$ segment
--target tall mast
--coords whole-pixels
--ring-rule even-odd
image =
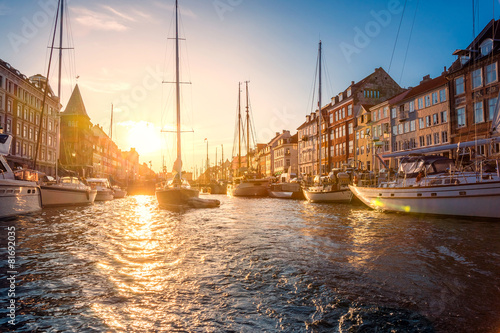
[[[318,174],[321,175],[322,173],[321,166],[322,168],[322,158],[321,154],[322,148],[322,120],[321,99],[321,50],[321,46],[322,44],[320,39],[319,46],[319,64],[318,75],[319,81],[318,102],[318,107],[319,113],[318,111],[319,116],[318,120],[319,126],[319,130],[318,134],[319,138],[319,150],[318,157],[319,155],[318,168]]]
[[[249,108],[248,85],[249,81],[245,81],[246,87],[246,128],[247,144],[246,155],[247,165],[247,172],[249,171],[250,167],[250,140],[249,142],[250,137],[250,133],[249,131],[250,127]]]
[[[60,0],[60,17],[59,42],[59,61],[58,82],[58,93],[59,99],[61,96],[61,83],[62,63],[62,58],[63,30],[63,22],[64,4],[64,0]]]
[[[60,32],[59,41],[59,58],[58,81],[58,91],[59,105],[61,102],[61,83],[62,67],[63,33],[63,22],[64,4],[64,0],[60,0],[61,3],[60,8],[60,29],[59,34]],[[60,145],[60,116],[58,113],[57,118],[57,127],[56,150],[57,148],[56,154],[56,158],[55,169],[56,181],[58,177],[58,169],[60,150],[59,143]],[[47,82],[48,84],[48,77]],[[41,133],[38,134],[41,135]]]
[[[176,54],[176,107],[177,111],[176,115],[177,129],[177,157],[176,164],[177,172],[181,175],[182,168],[181,155],[181,130],[180,107],[180,95],[179,60],[179,46],[178,23],[178,0],[176,0],[176,16],[175,14],[176,28],[175,48]]]
[[[238,177],[241,169],[241,130],[242,126],[241,121],[241,82],[239,82],[238,85],[238,134]]]
[[[110,128],[110,132],[109,130],[110,135],[110,139],[112,140],[112,136],[113,124],[113,104],[111,104],[111,113]]]

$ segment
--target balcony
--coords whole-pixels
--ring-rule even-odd
[[[401,111],[399,112],[399,116],[398,118],[400,122],[402,122],[408,120],[409,116],[409,112],[407,111]]]

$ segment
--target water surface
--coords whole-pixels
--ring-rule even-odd
[[[48,209],[38,214],[0,223],[2,252],[0,261],[1,297],[0,323],[2,331],[31,332],[390,332],[500,332],[500,222],[380,213],[359,205],[314,204],[303,201],[217,197],[222,203],[220,208],[175,212],[159,209],[154,196],[131,196],[87,207]],[[16,314],[14,326],[8,323],[8,294],[7,229],[16,226],[17,245]]]

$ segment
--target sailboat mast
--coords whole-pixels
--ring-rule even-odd
[[[248,86],[249,81],[245,81],[246,87],[246,127],[247,145],[246,152],[247,168],[247,172],[249,171],[250,167],[250,139],[250,131],[249,133],[250,127],[249,108]]]
[[[318,155],[319,157],[318,166],[319,166],[318,170],[318,174],[321,175],[322,173],[322,158],[321,154],[322,148],[322,120],[321,99],[321,56],[322,50],[321,48],[322,44],[320,40],[319,45],[319,61],[318,76],[319,80],[318,103],[319,116],[318,120],[319,126],[319,134],[318,132],[319,140],[319,151]]]
[[[239,175],[241,168],[241,130],[242,126],[241,121],[241,82],[239,82],[238,85],[238,175]]]
[[[64,0],[60,0],[61,5],[60,6],[60,15],[59,48],[59,58],[58,81],[58,93],[57,95],[59,99],[59,103],[61,103],[61,94],[62,62],[63,28]],[[60,149],[59,145],[60,141],[60,116],[58,113],[57,120],[57,139],[56,150],[57,148],[56,154],[55,171],[56,179],[57,181],[58,175],[58,169]],[[48,83],[48,77],[47,80]]]
[[[176,16],[175,14],[176,28],[175,48],[176,54],[176,111],[177,139],[177,155],[176,166],[178,169],[177,171],[180,175],[182,170],[181,155],[181,130],[180,107],[180,85],[179,62],[179,44],[178,21],[178,0],[176,0]]]
[[[113,123],[113,104],[111,104],[111,112],[110,127],[110,138],[112,141],[112,137]]]
[[[59,56],[58,87],[58,96],[60,99],[61,95],[61,84],[62,62],[62,58],[63,30],[63,22],[64,4],[64,0],[60,0],[60,16],[59,43]]]

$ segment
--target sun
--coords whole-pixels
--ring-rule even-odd
[[[127,138],[129,146],[135,148],[137,152],[141,155],[145,155],[160,151],[161,149],[161,133],[159,128],[152,123],[143,121],[138,122],[128,122],[127,127]]]

